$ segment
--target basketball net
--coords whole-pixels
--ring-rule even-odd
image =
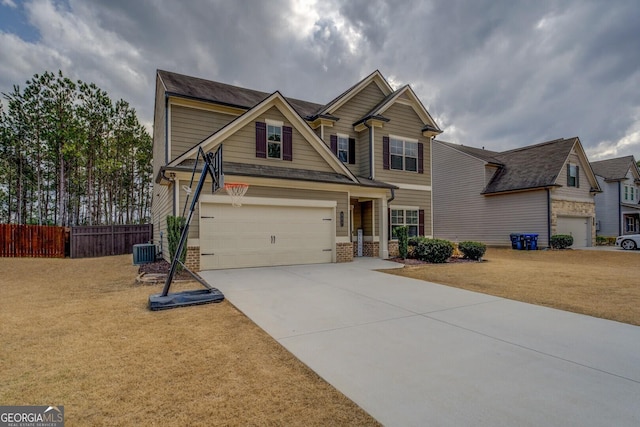
[[[239,183],[225,183],[224,186],[226,192],[231,198],[233,207],[240,207],[242,199],[249,187],[249,184]]]

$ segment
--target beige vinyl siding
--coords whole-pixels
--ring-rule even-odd
[[[264,114],[254,121],[248,124],[228,138],[224,142],[224,160],[228,162],[248,163],[269,166],[330,172],[335,172],[332,168],[309,143],[294,126],[292,130],[293,152],[293,161],[285,161],[277,159],[261,158],[256,157],[256,140],[255,122],[260,121],[264,122],[266,119],[283,122],[283,126],[292,126],[276,107],[272,107]]]
[[[424,235],[429,236],[433,235],[431,216],[432,209],[431,208],[431,192],[427,191],[411,190],[399,189],[395,191],[395,198],[388,207],[395,210],[394,206],[413,206],[424,211]]]
[[[172,214],[171,202],[172,203],[171,187],[154,183],[153,194],[152,212],[153,236],[153,242],[159,249],[161,245],[163,250],[163,259],[169,260],[166,217]],[[162,231],[162,246],[160,243],[160,234]]]
[[[192,201],[192,197],[195,193],[198,181],[200,177],[200,173],[196,173],[192,187],[192,191],[185,208],[185,202],[187,199],[187,193],[182,186],[189,186],[189,180],[181,180],[178,182],[179,188],[179,197],[176,203],[176,216],[183,216],[183,211],[185,217],[188,217],[190,207]],[[199,236],[199,224],[198,220],[199,216],[199,207],[196,203],[192,220],[190,225],[188,239],[197,239]],[[208,178],[203,187],[201,194],[211,194],[211,180]],[[225,194],[223,189],[215,194]]]
[[[165,165],[165,138],[166,134],[165,123],[166,118],[164,88],[159,78],[156,78],[156,88],[154,112],[153,141],[153,166],[154,178],[156,177],[161,167]]]
[[[335,135],[339,133],[349,135],[349,137],[356,139],[356,164],[346,164],[354,174],[369,177],[369,165],[368,128],[360,132],[355,132],[352,124],[359,120],[383,99],[385,95],[373,81],[350,100],[339,108],[332,114],[340,119],[334,123],[333,127],[325,127],[324,138],[326,144],[330,147],[330,135]]]
[[[356,164],[347,165],[353,173],[359,176],[366,177],[370,177],[369,164],[369,135],[368,130],[357,133],[356,140]]]
[[[552,198],[560,200],[565,199],[582,199],[586,201],[594,200],[590,194],[591,185],[585,171],[590,166],[586,166],[580,161],[580,157],[574,151],[569,155],[569,159],[558,176],[556,183],[563,187],[555,188],[552,192]],[[567,170],[569,164],[578,165],[579,167],[579,187],[571,187],[567,186]]]
[[[396,103],[389,108],[383,115],[391,120],[383,125],[382,129],[377,128],[374,134],[375,138],[374,151],[375,149],[375,178],[382,181],[407,183],[421,185],[431,185],[430,170],[431,165],[430,152],[430,140],[422,135],[421,131],[423,124],[421,120],[411,106]],[[383,169],[383,136],[388,136],[390,135],[411,139],[423,144],[423,163],[424,173],[422,174],[415,172],[392,170],[387,170]]]
[[[283,190],[282,188],[257,186],[250,186],[246,195],[248,197],[258,197],[287,199],[310,200],[318,200],[337,201],[336,212],[336,236],[341,237],[348,236],[349,206],[349,202],[348,193],[344,192],[333,192],[316,190],[294,189],[290,189]],[[339,220],[340,212],[344,212],[344,226],[341,227]]]
[[[548,246],[548,211],[547,194],[545,190],[514,193],[492,196],[481,195],[485,185],[485,165],[483,161],[436,142],[433,142],[433,196],[434,236],[453,241],[473,240],[496,246],[510,246],[509,234],[514,233],[539,233],[538,245],[542,247]]]
[[[235,116],[207,110],[176,105],[171,105],[171,160],[172,160],[184,153],[221,128],[236,118]]]

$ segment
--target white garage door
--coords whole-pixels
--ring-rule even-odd
[[[317,207],[245,205],[235,208],[227,204],[202,203],[200,207],[200,249],[201,253],[200,266],[201,270],[214,269],[320,263],[332,262],[335,248],[335,221],[333,208]]]
[[[557,234],[564,234],[573,236],[574,242],[571,248],[575,248],[591,246],[589,236],[590,226],[589,222],[591,218],[585,217],[568,217],[558,216],[557,221]]]

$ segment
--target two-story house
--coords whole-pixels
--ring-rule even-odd
[[[640,171],[633,155],[617,158],[593,162],[591,166],[603,192],[595,197],[596,208],[597,232],[598,236],[613,237],[626,234],[635,234],[640,233]]]
[[[267,93],[160,70],[156,77],[154,132],[154,185],[152,211],[155,239],[166,248],[166,216],[183,214],[189,194],[196,156],[200,147],[207,152],[223,146],[224,181],[247,183],[249,187],[240,207],[232,207],[230,197],[222,191],[201,196],[189,231],[187,253],[188,264],[195,270],[348,261],[359,255],[386,258],[398,250],[393,227],[407,225],[411,235],[432,236],[431,140],[441,131],[409,85],[393,89],[379,71],[374,72],[326,104],[320,104],[285,97],[279,92]]]
[[[510,235],[514,233],[538,234],[538,247],[548,247],[551,235],[560,234],[573,235],[574,241],[573,248],[591,246],[595,243],[595,211],[594,196],[600,189],[579,139],[575,137],[567,139],[558,139],[503,152],[498,152],[434,140],[432,144],[433,172],[434,236],[454,241],[473,240],[496,246],[507,246],[511,244]]]

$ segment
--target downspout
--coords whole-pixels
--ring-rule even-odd
[[[366,120],[363,123],[365,127],[367,127],[369,131],[369,163],[370,173],[368,179],[373,180],[375,176],[374,170],[374,166],[373,161],[374,163],[373,149],[374,151],[373,142],[373,133],[371,125],[368,124]]]
[[[548,243],[547,247],[550,248],[551,246],[551,202],[550,189],[546,187],[547,199],[547,225]]]

